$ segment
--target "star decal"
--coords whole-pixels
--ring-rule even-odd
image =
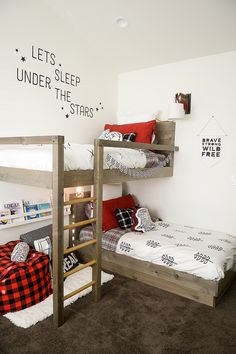
[[[22,62],[25,62],[26,60],[24,56],[22,56],[21,59]]]
[[[98,112],[101,108],[103,111],[104,107],[102,106],[102,102],[99,102],[97,107],[95,108],[94,109]]]
[[[69,116],[70,115],[66,114],[66,118],[69,118]]]

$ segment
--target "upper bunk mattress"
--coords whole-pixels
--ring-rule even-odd
[[[16,145],[8,147],[7,145],[0,147],[0,166],[18,168],[47,171],[52,171],[52,147],[48,145],[37,146],[33,145]],[[128,168],[135,169],[149,167],[163,166],[163,155],[151,153],[147,151],[123,148],[121,149],[108,147],[104,149],[104,169],[118,168],[115,165],[113,166],[107,162],[107,157],[112,158],[120,164]],[[64,165],[64,171],[75,170],[92,170],[94,162],[94,146],[87,144],[65,144]]]
[[[210,280],[219,280],[224,277],[225,272],[233,267],[236,261],[236,236],[226,233],[179,225],[173,223],[163,222],[156,222],[156,230],[143,233],[126,231],[119,229],[110,230],[103,234],[102,247],[108,250],[113,250],[117,253],[132,257],[141,260],[161,265],[168,267]],[[86,227],[80,231],[80,240],[85,241],[92,237],[92,228]]]

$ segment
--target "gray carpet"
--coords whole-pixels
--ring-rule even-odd
[[[116,276],[114,280],[102,286],[103,296],[101,301],[97,304],[92,301],[91,295],[81,299],[66,309],[65,313],[67,321],[62,327],[57,330],[52,327],[52,317],[51,317],[28,329],[23,329],[16,327],[6,318],[0,317],[0,353],[22,353],[26,354],[39,353],[45,354],[49,353],[108,354],[116,353],[123,354],[130,353],[147,354],[156,353],[169,354],[202,353],[227,354],[236,353],[236,283],[234,283],[221,302],[215,309],[210,308],[140,283],[135,281]]]

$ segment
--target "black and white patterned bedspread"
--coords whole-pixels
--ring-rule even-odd
[[[158,154],[148,150],[133,150],[139,152],[144,160],[143,168],[136,166],[130,167],[130,162],[129,164],[126,155],[126,159],[120,159],[120,156],[116,155],[116,156],[109,153],[105,156],[104,162],[109,169],[117,169],[121,172],[132,177],[147,178],[154,176],[159,169],[165,167],[170,163],[171,155]]]
[[[117,247],[116,252],[125,255],[165,266],[202,277],[206,279],[218,280],[224,277],[224,273],[234,265],[236,261],[236,237],[235,235],[174,224],[166,222],[156,222],[156,230],[143,233],[131,232],[127,233],[120,238]]]

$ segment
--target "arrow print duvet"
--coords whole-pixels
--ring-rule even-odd
[[[155,230],[143,233],[139,232],[130,232],[130,230],[123,230],[119,228],[112,229],[102,234],[102,248],[111,251],[141,260],[146,261],[168,267],[207,279],[212,280],[219,280],[224,277],[224,273],[235,266],[236,262],[236,236],[231,234],[179,225],[166,222],[156,222]],[[80,240],[84,242],[93,238],[93,228],[89,226],[82,229],[80,233]]]
[[[156,222],[156,230],[144,233],[134,232],[129,232],[120,237],[116,247],[116,253],[126,255],[138,259],[165,266],[170,267],[176,270],[185,272],[211,280],[218,280],[224,277],[224,273],[228,270],[231,269],[236,261],[236,236],[224,233],[185,226],[164,222]]]

